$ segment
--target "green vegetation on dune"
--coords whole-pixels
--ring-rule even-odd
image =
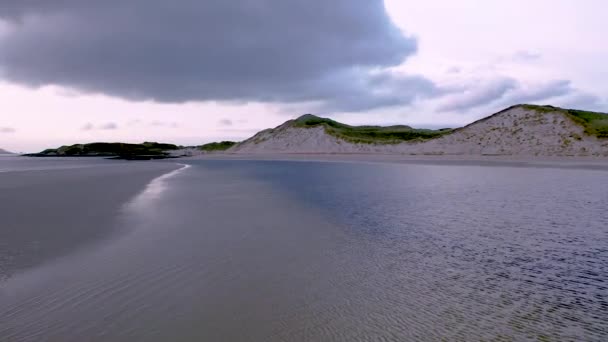
[[[608,138],[608,114],[594,112],[575,110],[568,110],[568,114],[572,117],[574,121],[580,123],[585,127],[585,132],[590,135],[594,135],[600,138]]]
[[[220,142],[214,142],[206,144],[203,145],[198,148],[203,151],[210,152],[214,152],[225,151],[230,148],[234,146],[237,142],[229,141],[222,141]]]
[[[404,141],[425,140],[435,138],[443,135],[452,131],[451,129],[429,130],[431,129],[415,129],[411,127],[403,125],[389,126],[352,126],[340,123],[330,119],[318,117],[310,114],[306,114],[293,121],[293,127],[311,128],[309,127],[323,126],[328,134],[353,143],[379,143],[384,144],[399,143]]]
[[[599,138],[608,138],[608,114],[606,113],[561,108],[547,105],[543,106],[535,105],[526,105],[528,104],[520,106],[526,109],[544,113],[553,112],[560,112],[567,115],[569,117],[576,123],[584,127],[586,134],[598,137]]]
[[[115,143],[107,143],[97,142],[99,143],[79,144],[66,146],[62,146],[56,149],[47,149],[39,153],[28,155],[31,156],[43,157],[48,156],[64,156],[81,157],[90,156],[117,157],[125,159],[150,159],[163,158],[168,156],[167,151],[179,149],[177,145],[152,142],[145,142],[141,144]]]

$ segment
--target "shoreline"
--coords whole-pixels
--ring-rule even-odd
[[[0,216],[3,222],[0,232],[0,282],[15,275],[108,239],[124,230],[117,223],[124,206],[141,194],[154,180],[181,168],[177,163],[148,162],[144,163],[132,163],[124,162],[87,164],[86,159],[81,167],[54,168],[42,170],[13,170],[0,174]]]
[[[338,153],[288,153],[248,154],[214,153],[182,158],[186,160],[239,160],[262,161],[290,161],[370,163],[415,164],[438,165],[487,166],[539,167],[608,170],[608,158],[600,157],[534,156],[460,155],[402,155],[396,154]]]

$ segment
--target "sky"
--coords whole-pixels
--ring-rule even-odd
[[[598,0],[498,0],[494,1],[472,0],[449,1],[437,0],[259,0],[219,1],[110,0],[85,2],[78,0],[0,0],[0,148],[18,152],[31,152],[66,144],[100,141],[160,141],[193,146],[215,140],[243,140],[258,131],[310,112],[351,124],[406,124],[418,127],[439,128],[461,126],[517,103],[534,103],[608,112],[608,47],[606,43],[608,3]]]

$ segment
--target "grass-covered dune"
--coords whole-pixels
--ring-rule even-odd
[[[452,133],[460,129],[454,129],[446,128],[437,130],[423,129],[418,129],[403,125],[389,126],[350,126],[330,119],[324,118],[309,114],[306,114],[293,121],[293,126],[298,127],[307,128],[319,126],[323,126],[328,134],[353,143],[378,143],[385,144],[398,143],[406,141],[420,140],[422,141],[440,137],[444,135]],[[494,115],[498,115],[504,112],[519,107],[543,113],[558,112],[562,113],[578,124],[584,127],[586,134],[600,138],[608,138],[608,114],[604,113],[571,109],[567,109],[546,105],[545,106],[537,105],[522,104],[510,107]],[[479,120],[481,121],[488,119],[489,117]]]
[[[561,108],[547,105],[543,106],[533,105],[520,105],[521,107],[539,112],[560,112],[566,115],[576,123],[584,127],[585,131],[588,135],[595,136],[598,138],[608,138],[608,114],[606,113]]]
[[[206,144],[199,146],[199,149],[205,152],[218,152],[225,151],[237,144],[236,142],[230,141],[222,141],[220,142],[214,142]]]
[[[353,143],[381,143],[386,144],[399,143],[404,141],[432,139],[451,132],[449,128],[437,130],[423,129],[416,129],[409,126],[402,125],[388,126],[352,126],[340,123],[331,119],[323,118],[310,114],[306,114],[293,121],[293,127],[307,128],[319,126],[323,126],[328,134]]]
[[[113,143],[97,142],[99,143],[79,144],[62,146],[55,149],[47,149],[39,153],[31,154],[26,156],[43,157],[51,156],[58,157],[117,157],[123,159],[159,159],[169,157],[167,151],[176,150],[180,147],[171,144],[152,142],[145,142],[141,144],[117,143]]]
[[[419,155],[510,155],[533,156],[597,156],[608,157],[608,114],[596,112],[537,105],[520,104],[508,108],[459,128],[434,130],[428,129],[418,129],[403,125],[389,126],[351,126],[329,119],[307,114],[271,129],[264,130],[229,149],[229,153],[373,153]]]

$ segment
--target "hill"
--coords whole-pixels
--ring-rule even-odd
[[[287,122],[275,128],[262,131],[229,149],[230,153],[374,153],[442,155],[509,155],[532,156],[608,156],[608,114],[560,108],[551,106],[516,105],[460,128],[435,130],[416,129],[408,126],[350,126],[328,119],[308,114]]]
[[[290,124],[294,127],[307,128],[318,126],[323,126],[328,134],[352,143],[378,143],[393,144],[405,141],[420,139],[428,139],[435,138],[451,131],[451,129],[434,130],[422,129],[415,129],[409,126],[402,125],[390,126],[352,126],[340,123],[333,120],[319,117],[310,114],[306,114],[293,121],[294,122]]]
[[[0,155],[5,154],[14,154],[10,152],[1,148],[0,149]]]
[[[222,152],[227,150],[236,145],[236,142],[230,141],[222,141],[220,142],[214,142],[202,145],[197,147],[200,151],[207,152]]]

